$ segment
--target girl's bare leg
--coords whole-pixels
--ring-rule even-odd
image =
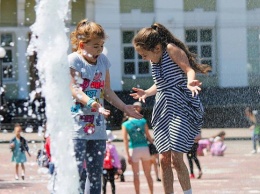
[[[23,180],[25,177],[25,167],[24,163],[21,163],[22,171],[21,175]]]
[[[19,175],[18,177],[19,173],[19,164],[17,162],[15,165],[15,179],[18,180],[19,179]]]
[[[173,193],[173,174],[171,166],[171,151],[166,151],[168,152],[164,152],[159,155],[160,163],[161,174],[162,182],[164,190],[164,193],[167,194]]]
[[[151,160],[145,160],[147,161],[142,161],[142,164],[145,176],[147,180],[150,192],[150,194],[153,194],[153,180],[151,174]]]
[[[136,194],[140,194],[140,187],[139,172],[139,162],[132,162],[132,165],[131,163],[132,167],[133,175],[134,183]]]
[[[183,157],[183,153],[173,151],[172,154],[172,161],[175,169],[177,173],[178,178],[181,186],[184,192],[191,189],[191,187],[190,181],[189,174],[186,164],[184,162]]]

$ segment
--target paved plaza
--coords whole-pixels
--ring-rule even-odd
[[[202,179],[192,179],[191,182],[194,194],[207,194],[211,193],[220,194],[253,194],[260,193],[260,153],[255,154],[251,154],[252,146],[251,140],[226,140],[227,149],[224,157],[213,157],[210,155],[199,157],[203,171]],[[25,180],[14,180],[14,164],[11,163],[11,153],[6,142],[13,135],[9,133],[0,133],[0,141],[2,142],[0,145],[0,194],[6,194],[10,193],[15,194],[49,194],[47,187],[49,176],[37,166],[36,159],[36,153],[42,144],[40,143],[41,137],[35,133],[23,135],[30,141],[29,145],[33,156],[29,158],[26,164],[26,175]],[[128,165],[125,174],[126,182],[120,182],[116,179],[116,194],[134,194],[133,178],[130,165]],[[233,129],[232,131],[227,130],[227,138],[236,137],[239,139],[250,137],[250,132],[241,128],[241,131]],[[141,181],[141,194],[148,194],[148,186],[142,171],[140,175]],[[176,173],[174,171],[174,183],[175,193],[180,194],[182,193],[180,185],[177,179]],[[160,182],[154,182],[154,194],[163,194],[162,186]],[[117,147],[119,154],[125,155],[123,144],[121,141],[115,142],[114,143]],[[216,130],[205,130],[203,131],[204,137],[209,137],[216,133]],[[110,184],[108,182],[107,190],[107,194],[111,194]],[[120,131],[113,132],[120,138]],[[196,166],[194,167],[196,175],[198,172]],[[155,181],[154,171],[151,172]],[[185,157],[185,161],[187,164],[186,155]]]

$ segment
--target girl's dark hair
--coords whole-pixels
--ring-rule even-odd
[[[21,127],[23,126],[19,123],[15,123],[14,125],[14,129],[16,127]]]
[[[220,131],[222,132],[219,132],[217,136],[221,136],[219,137],[224,136],[225,136],[226,132],[225,134],[225,131]]]
[[[246,111],[251,114],[253,114],[253,108],[251,107],[246,107],[245,110]]]
[[[197,55],[189,51],[188,47],[181,41],[174,36],[168,29],[161,24],[157,23],[155,23],[150,27],[141,29],[136,35],[133,40],[133,45],[134,43],[135,47],[139,47],[145,50],[149,51],[153,51],[155,47],[159,44],[161,44],[164,50],[167,46],[167,44],[172,43],[184,51],[188,58],[190,65],[194,70],[194,71],[206,74],[207,72],[211,70],[210,66],[206,64],[199,64],[197,61]]]
[[[102,26],[94,22],[90,21],[87,20],[89,19],[82,19],[77,25],[75,30],[71,33],[70,37],[73,51],[77,51],[79,44],[80,41],[87,43],[88,42],[95,38],[106,39],[107,37],[104,30]]]

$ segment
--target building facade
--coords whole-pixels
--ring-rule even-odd
[[[154,22],[160,22],[173,32],[173,34],[187,44],[190,50],[198,54],[202,63],[206,63],[212,65],[212,71],[207,75],[198,75],[198,77],[203,83],[203,88],[237,88],[260,87],[260,0],[141,0],[133,0],[129,1],[125,0],[76,0],[70,2],[70,9],[68,15],[67,26],[70,30],[74,29],[77,22],[84,18],[88,18],[100,24],[105,28],[108,38],[105,44],[107,55],[112,65],[111,74],[111,87],[116,91],[130,91],[133,86],[146,89],[153,84],[151,76],[151,68],[148,62],[142,60],[135,51],[131,43],[132,38],[140,28],[149,26]],[[35,4],[35,0],[0,0],[0,39],[1,47],[5,48],[7,52],[6,56],[3,60],[3,81],[6,93],[5,95],[7,99],[24,99],[28,98],[30,92],[34,90],[37,86],[37,71],[35,67],[36,56],[26,56],[26,51],[30,38],[30,27],[34,22],[36,17],[34,8]]]

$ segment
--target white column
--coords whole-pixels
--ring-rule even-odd
[[[86,0],[86,18],[87,18],[92,21],[95,19],[95,0]]]
[[[16,31],[17,41],[16,43],[17,47],[17,62],[18,68],[17,66],[18,71],[17,76],[18,74],[18,88],[19,92],[18,93],[18,98],[20,99],[24,99],[28,97],[28,84],[27,86],[29,72],[28,71],[28,64],[26,54],[28,43],[26,40],[28,39],[28,29],[26,28],[22,28],[18,31]]]
[[[241,1],[233,0],[217,0],[217,50],[218,73],[219,83],[219,87],[241,87],[248,86],[248,81],[246,65],[247,63],[247,39],[246,16],[246,4],[245,0],[239,0]]]
[[[105,30],[105,31],[108,36],[108,38],[105,43],[105,46],[107,50],[108,51],[107,56],[112,65],[110,69],[110,76],[111,88],[116,91],[121,91],[122,89],[122,82],[121,84],[122,76],[122,68],[123,68],[121,56],[121,41],[120,18],[120,1],[118,0],[109,1],[105,0],[96,0],[95,3],[95,21],[101,25],[102,25]]]
[[[184,27],[183,29],[184,21],[183,2],[183,0],[173,0],[175,1],[169,0],[155,0],[155,22],[158,22],[163,24],[168,29],[179,39],[183,41],[184,39]]]
[[[25,19],[25,0],[18,0],[17,3],[17,22],[18,26],[23,26]]]

